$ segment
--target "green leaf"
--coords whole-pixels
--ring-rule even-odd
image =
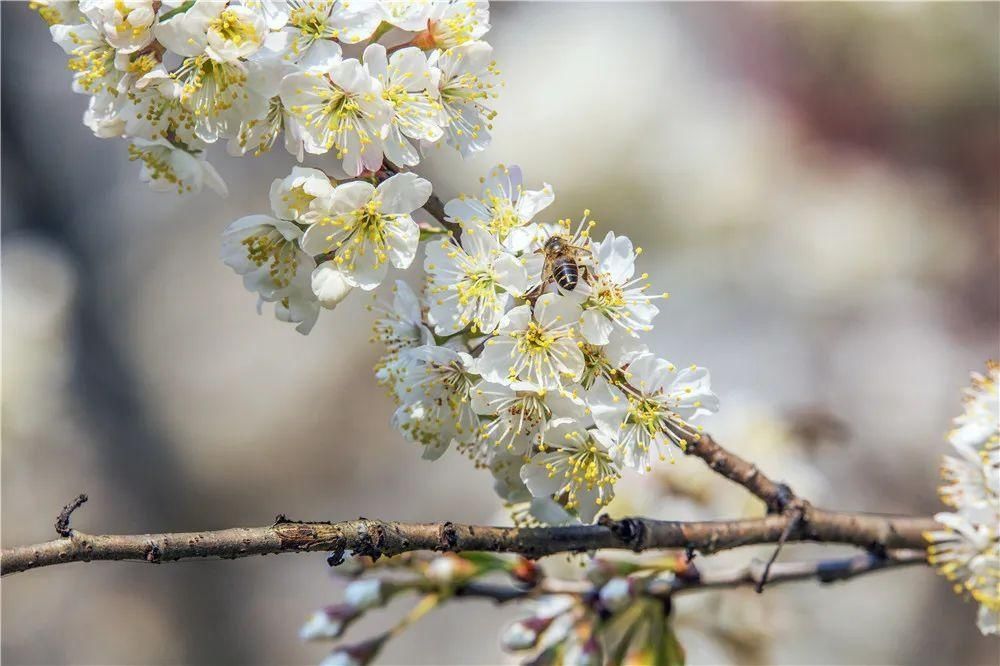
[[[185,13],[194,6],[196,0],[186,0],[183,4],[171,10],[160,15],[158,19],[161,22],[165,21],[177,15]]]
[[[666,618],[663,622],[659,633],[654,662],[658,666],[684,666],[686,659],[685,651],[679,641],[669,618]]]
[[[476,566],[479,572],[482,573],[489,571],[504,571],[509,570],[514,561],[502,557],[496,554],[484,552],[466,552],[464,553],[459,553],[458,556]]]
[[[424,222],[418,222],[418,226],[420,231],[419,241],[423,241],[440,236],[449,234],[448,230],[440,226]]]

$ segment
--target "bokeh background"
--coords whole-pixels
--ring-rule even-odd
[[[1000,164],[998,4],[737,5],[496,3],[490,35],[505,79],[492,147],[467,163],[443,149],[420,166],[443,198],[476,190],[476,179],[497,162],[521,164],[529,184],[551,183],[558,196],[550,217],[576,216],[587,207],[603,225],[634,237],[656,285],[672,292],[650,344],[671,361],[709,366],[723,410],[707,427],[735,451],[745,451],[756,411],[800,436],[794,464],[813,475],[818,499],[831,508],[922,513],[936,511],[936,468],[969,371],[998,354],[998,168]],[[305,337],[254,310],[254,298],[218,259],[219,233],[235,217],[267,210],[268,185],[293,164],[286,154],[236,160],[217,149],[213,160],[230,186],[230,197],[155,195],[139,183],[122,141],[95,139],[80,121],[86,98],[72,94],[64,56],[24,2],[2,3],[3,240],[2,544],[51,539],[53,517],[69,498],[85,490],[92,500],[73,517],[78,528],[93,532],[171,531],[265,524],[278,512],[302,519],[502,520],[488,480],[456,455],[432,465],[387,425],[393,404],[374,383],[365,299],[353,296]],[[53,567],[2,581],[2,658],[5,664],[308,664],[320,661],[326,648],[297,641],[297,628],[312,610],[338,598],[322,554],[160,565],[102,563]],[[769,589],[766,596],[785,610],[742,617],[743,626],[772,636],[767,650],[720,654],[691,636],[692,663],[872,664],[996,664],[997,647],[974,630],[974,607],[953,596],[946,582],[922,567],[825,589],[808,583]],[[515,610],[469,601],[438,613],[388,646],[384,663],[499,664],[498,628]],[[793,477],[782,454],[764,464],[771,475]],[[681,515],[669,501],[642,508],[665,519]]]

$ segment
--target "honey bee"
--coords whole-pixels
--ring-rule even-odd
[[[579,263],[581,259],[581,253],[588,252],[587,248],[574,245],[563,236],[557,234],[550,237],[539,252],[543,253],[545,257],[545,263],[543,271],[543,285],[552,279],[563,289],[567,291],[573,291],[579,282],[581,267]]]

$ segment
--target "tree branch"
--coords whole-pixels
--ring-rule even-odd
[[[597,525],[528,528],[476,526],[446,523],[405,523],[363,519],[341,522],[292,522],[280,517],[272,526],[199,532],[132,535],[92,535],[73,530],[70,536],[39,544],[5,549],[0,554],[0,572],[4,575],[67,562],[100,560],[162,562],[205,557],[232,559],[249,556],[292,552],[325,551],[334,553],[334,562],[349,550],[358,555],[390,556],[415,550],[511,552],[535,558],[562,552],[582,552],[600,549],[629,549],[635,551],[665,548],[683,548],[708,553],[751,544],[776,543],[787,530],[787,541],[812,541],[855,545],[879,552],[900,548],[923,549],[923,533],[936,527],[933,519],[830,512],[808,507],[805,518],[789,530],[789,524],[796,516],[785,514],[750,520],[685,522],[630,518],[616,521],[605,518]]]
[[[782,513],[797,499],[791,488],[785,484],[772,481],[754,464],[725,449],[706,433],[702,433],[697,441],[689,442],[685,450],[685,454],[699,457],[715,472],[742,486],[765,503],[770,513]]]
[[[766,578],[768,586],[790,582],[813,580],[825,584],[848,580],[874,572],[926,563],[926,553],[921,550],[901,550],[889,552],[884,556],[868,553],[852,557],[828,559],[810,562],[775,563]],[[671,578],[652,578],[636,592],[641,595],[665,599],[677,594],[707,590],[757,586],[765,579],[765,563],[757,561],[743,567],[715,572],[703,572],[693,578],[678,576]],[[585,581],[552,581],[544,580],[538,586],[527,588],[497,583],[474,581],[456,589],[456,596],[484,598],[503,603],[534,597],[540,594],[569,594],[586,595],[595,591],[594,585]]]

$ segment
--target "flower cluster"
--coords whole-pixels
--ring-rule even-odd
[[[523,558],[481,553],[431,555],[411,553],[375,562],[366,557],[351,558],[337,572],[355,578],[345,588],[341,602],[316,611],[303,625],[299,635],[306,641],[338,640],[355,621],[399,596],[417,595],[419,600],[399,623],[365,640],[337,645],[322,662],[322,666],[364,666],[376,658],[387,642],[435,607],[469,597],[503,601],[528,600],[530,615],[509,625],[500,637],[504,650],[528,656],[526,664],[684,664],[684,652],[674,633],[669,595],[675,580],[696,580],[699,572],[683,554],[662,556],[644,563],[615,559],[592,558],[585,580],[576,583],[549,577],[541,566]]]
[[[973,372],[972,386],[966,391],[964,413],[955,420],[955,426],[948,438],[958,456],[944,456],[941,472],[944,483],[940,489],[941,500],[955,511],[936,514],[935,518],[944,528],[925,535],[929,542],[928,559],[941,573],[954,582],[956,593],[969,595],[979,603],[978,628],[985,634],[1000,634],[1000,398],[997,393],[1000,382],[1000,363],[988,362],[986,376]]]
[[[623,559],[594,557],[588,563],[585,581],[580,586],[554,585],[555,591],[537,597],[531,601],[531,614],[508,625],[500,638],[504,650],[522,655],[526,664],[660,664],[678,666],[685,663],[685,652],[675,632],[669,591],[674,580],[697,576],[697,570],[682,554],[665,556],[646,562]]]
[[[511,558],[485,553],[430,555],[419,553],[409,553],[376,561],[366,556],[354,557],[339,563],[337,573],[352,579],[344,590],[342,601],[314,612],[300,629],[300,638],[310,641],[338,640],[351,625],[371,611],[385,606],[395,598],[416,594],[419,600],[403,618],[389,629],[359,642],[339,645],[321,662],[321,666],[363,666],[372,662],[390,639],[396,636],[437,606],[494,574],[501,574],[521,584],[530,584],[538,571],[534,564],[522,558]]]
[[[35,0],[32,4],[49,24],[53,39],[68,55],[74,91],[90,97],[83,122],[100,138],[128,138],[130,159],[142,162],[141,178],[155,190],[198,191],[204,184],[224,194],[226,185],[205,158],[207,145],[225,139],[230,155],[260,154],[269,150],[282,134],[285,148],[302,162],[304,154],[335,154],[339,176],[352,177],[380,168],[385,159],[403,167],[418,164],[423,149],[443,140],[466,155],[486,147],[494,113],[488,106],[498,84],[491,46],[480,39],[489,29],[488,3],[463,0],[428,2],[401,0],[84,0],[78,2]]]
[[[651,330],[661,294],[649,294],[648,274],[636,275],[636,260],[641,251],[626,237],[609,232],[599,242],[591,239],[592,221],[552,223],[536,221],[536,216],[554,201],[553,189],[525,190],[519,168],[499,166],[490,171],[478,196],[460,196],[443,207],[453,231],[428,240],[425,261],[426,281],[419,293],[397,281],[393,303],[381,305],[374,338],[385,343],[386,353],[378,364],[378,375],[399,402],[392,422],[407,438],[424,446],[424,458],[436,459],[452,446],[492,472],[497,493],[520,514],[552,525],[577,520],[588,522],[611,500],[624,466],[649,472],[655,459],[663,460],[700,436],[689,420],[718,408],[706,370],[695,366],[680,368],[652,353],[639,341],[639,334]]]
[[[295,323],[299,332],[307,334],[316,322],[321,307],[332,309],[355,287],[371,291],[383,281],[390,263],[397,268],[407,268],[416,254],[421,229],[410,214],[424,205],[431,193],[431,183],[411,173],[398,173],[376,185],[363,180],[353,180],[337,184],[318,169],[294,167],[290,176],[274,181],[269,195],[273,215],[250,215],[235,221],[223,233],[222,260],[242,276],[247,289],[258,294],[259,304],[274,302],[276,318]]]

